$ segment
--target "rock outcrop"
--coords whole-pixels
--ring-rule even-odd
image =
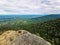
[[[17,31],[8,31],[4,33],[1,35],[0,36],[0,45],[52,45],[50,43],[42,38],[30,33],[30,32],[24,30],[21,30]]]
[[[15,31],[12,30],[4,32],[1,36],[0,34],[0,45],[9,45],[14,39],[20,35],[24,34],[23,33],[23,30],[22,32],[18,31]]]

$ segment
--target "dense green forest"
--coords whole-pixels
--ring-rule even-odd
[[[42,22],[35,22],[35,23],[31,21],[29,21],[19,20],[21,21],[17,20],[9,22],[5,22],[0,24],[0,33],[1,35],[4,31],[11,30],[18,30],[23,29],[28,31],[32,33],[42,37],[48,41],[52,43],[52,45],[60,45],[60,18],[58,19],[52,20],[41,23]]]

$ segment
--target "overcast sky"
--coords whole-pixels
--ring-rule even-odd
[[[60,0],[0,0],[0,14],[60,14]]]

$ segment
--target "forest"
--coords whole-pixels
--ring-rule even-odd
[[[47,22],[41,22],[43,23],[39,22],[35,22],[35,23],[30,21],[30,24],[28,20],[28,22],[23,20],[22,21],[20,20],[21,21],[17,20],[9,22],[1,23],[0,24],[0,34],[1,34],[6,31],[9,30],[20,30],[21,29],[26,30],[32,33],[44,38],[44,39],[48,41],[53,45],[60,45],[60,18],[58,18],[58,19],[46,21]]]

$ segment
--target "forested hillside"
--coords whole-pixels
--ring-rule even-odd
[[[42,37],[48,41],[52,43],[52,45],[60,45],[60,18],[59,18],[52,20],[48,20],[44,22],[40,22],[36,20],[38,22],[36,22],[32,20],[18,20],[20,19],[8,21],[2,23],[1,21],[0,25],[0,34],[1,34],[6,31],[9,30],[18,30],[23,29],[28,31],[32,33]]]
[[[59,18],[60,18],[60,14],[49,14],[51,15],[47,15],[35,18],[32,18],[32,20],[38,22],[36,21],[43,22],[50,20],[53,20]]]

